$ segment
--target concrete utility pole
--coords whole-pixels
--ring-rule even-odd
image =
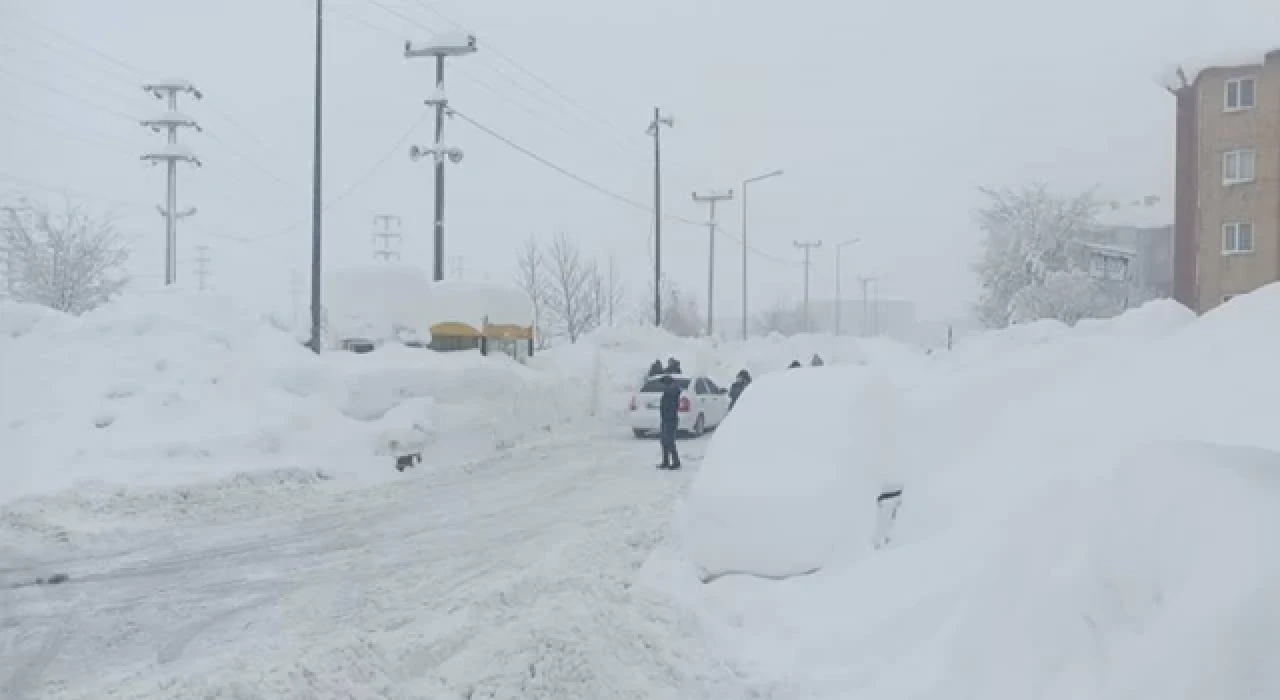
[[[860,242],[860,238],[853,238],[836,244],[835,267],[835,335],[841,335],[842,313],[841,270],[841,252],[844,247]]]
[[[178,93],[187,93],[200,100],[203,94],[189,82],[177,78],[144,85],[143,89],[159,99],[167,101],[167,110],[155,118],[143,120],[139,123],[158,133],[163,130],[167,132],[167,143],[163,149],[141,155],[142,160],[157,164],[162,162],[166,164],[167,176],[166,205],[157,209],[166,220],[165,285],[173,285],[176,281],[177,220],[196,214],[196,208],[177,211],[177,188],[176,163],[184,162],[200,166],[200,161],[190,149],[178,142],[177,133],[180,128],[201,129],[195,121],[178,110]]]
[[[811,250],[821,246],[823,242],[819,241],[799,242],[799,241],[792,243],[796,248],[800,248],[804,250],[804,260],[803,264],[804,270],[803,313],[804,330],[808,333],[811,329],[809,307],[809,302],[811,255]]]
[[[209,266],[211,262],[208,246],[201,245],[197,247],[197,255],[194,260],[196,264],[196,274],[198,281],[198,290],[202,292],[206,291],[206,283],[210,273]]]
[[[728,201],[733,199],[733,190],[731,189],[726,192],[709,191],[705,196],[695,192],[691,195],[695,202],[707,202],[709,206],[709,242],[707,314],[707,335],[712,337],[714,330],[713,322],[714,294],[715,243],[716,227],[716,203],[720,201]]]
[[[455,164],[463,161],[462,149],[445,147],[443,139],[444,119],[448,104],[444,86],[445,57],[473,54],[477,51],[476,36],[467,34],[440,34],[427,43],[417,47],[406,40],[404,53],[406,58],[434,57],[436,66],[436,85],[434,93],[424,103],[436,110],[434,144],[426,149],[415,145],[410,148],[410,158],[415,161],[428,156],[434,159],[434,277],[438,282],[444,278],[444,166],[446,157]]]
[[[763,180],[784,175],[784,170],[776,170],[771,172],[747,179],[742,182],[742,214],[741,218],[742,234],[742,297],[741,301],[742,317],[742,338],[744,342],[748,337],[748,256],[747,221],[747,203],[748,185]]]
[[[375,229],[373,234],[374,254],[375,259],[383,262],[396,261],[400,259],[399,247],[403,237],[399,231],[402,222],[399,216],[382,214],[374,217],[374,224],[381,224],[381,229]],[[394,222],[395,230],[391,230]]]
[[[874,327],[877,325],[872,319],[869,290],[872,284],[879,279],[876,277],[860,276],[859,279],[862,289],[863,315],[862,321],[863,329],[862,336],[867,336],[874,335],[877,329]]]
[[[674,127],[674,119],[671,115],[663,116],[659,107],[655,107],[653,119],[648,129],[647,133],[653,137],[654,143],[654,282],[655,326],[661,327],[661,225],[662,221],[661,198],[661,126]]]

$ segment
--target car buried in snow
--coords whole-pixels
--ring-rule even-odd
[[[649,376],[637,393],[632,396],[629,407],[628,415],[633,434],[638,438],[658,435],[660,428],[659,406],[664,386],[662,378],[668,375],[681,390],[678,412],[678,432],[683,435],[698,437],[718,427],[728,413],[730,403],[727,390],[718,386],[709,377],[672,374]]]

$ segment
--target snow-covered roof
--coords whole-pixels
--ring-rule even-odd
[[[520,289],[495,284],[455,281],[433,282],[426,271],[409,265],[370,264],[341,269],[329,274],[326,279],[325,304],[330,336],[343,338],[389,339],[404,335],[406,329],[422,339],[429,339],[432,325],[449,322],[464,323],[479,331],[487,321],[490,325],[512,325],[527,328],[533,324],[532,304]]]
[[[1215,68],[1259,66],[1263,65],[1269,56],[1280,50],[1280,44],[1273,39],[1266,43],[1262,43],[1245,48],[1206,54],[1167,65],[1161,74],[1161,83],[1170,90],[1177,90],[1184,86],[1183,80],[1185,76],[1186,85],[1193,85],[1205,71]]]

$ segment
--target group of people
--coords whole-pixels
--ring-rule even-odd
[[[663,388],[659,406],[660,426],[660,440],[662,451],[662,460],[657,468],[666,470],[681,469],[681,464],[676,445],[679,421],[679,403],[682,389],[671,376],[681,374],[682,370],[680,363],[676,358],[670,357],[665,367],[660,360],[655,360],[649,368],[648,377],[658,376]],[[745,369],[741,369],[737,374],[728,391],[731,412],[746,389],[752,382],[752,375]],[[814,367],[824,366],[824,362],[816,352],[811,359],[810,365]],[[803,367],[798,360],[790,364],[790,368]]]
[[[810,366],[815,367],[819,367],[824,366],[824,362],[819,355],[815,353],[812,357],[810,362]],[[789,366],[789,368],[799,368],[803,366],[798,360],[794,360]]]

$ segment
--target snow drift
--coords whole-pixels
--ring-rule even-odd
[[[871,548],[877,497],[896,469],[892,447],[892,390],[882,375],[857,367],[827,367],[780,372],[763,377],[750,386],[717,433],[688,496],[685,517],[686,545],[704,580],[731,574],[783,577],[817,572],[841,552],[864,553]]]
[[[882,365],[902,400],[888,415],[902,437],[895,459],[906,491],[890,547],[861,556],[830,557],[814,576],[778,582],[736,578],[697,584],[703,561],[747,557],[746,541],[730,537],[722,519],[692,519],[674,549],[654,557],[650,579],[702,611],[759,685],[782,697],[1023,700],[1279,697],[1280,676],[1267,661],[1280,639],[1280,551],[1267,539],[1280,522],[1280,439],[1270,398],[1280,394],[1274,359],[1280,352],[1280,285],[1272,285],[1199,317],[1169,302],[1157,302],[1107,321],[1064,326],[1047,321],[976,336],[928,361]],[[813,509],[839,500],[832,495],[756,510],[760,525],[734,512],[752,537],[767,523],[804,524],[820,545],[802,545],[806,565],[864,535],[842,520],[815,516]],[[755,434],[726,427],[709,448],[706,473],[695,479],[688,509],[706,509],[704,490],[760,492],[751,463],[737,476],[716,460],[769,449]],[[832,395],[854,390],[856,379],[829,375],[831,380],[783,403],[763,403],[752,424],[790,426],[821,417]],[[812,484],[777,484],[784,493],[814,493],[861,477],[801,468],[789,474]],[[796,444],[796,453],[824,455],[852,449],[848,436],[829,430]]]

